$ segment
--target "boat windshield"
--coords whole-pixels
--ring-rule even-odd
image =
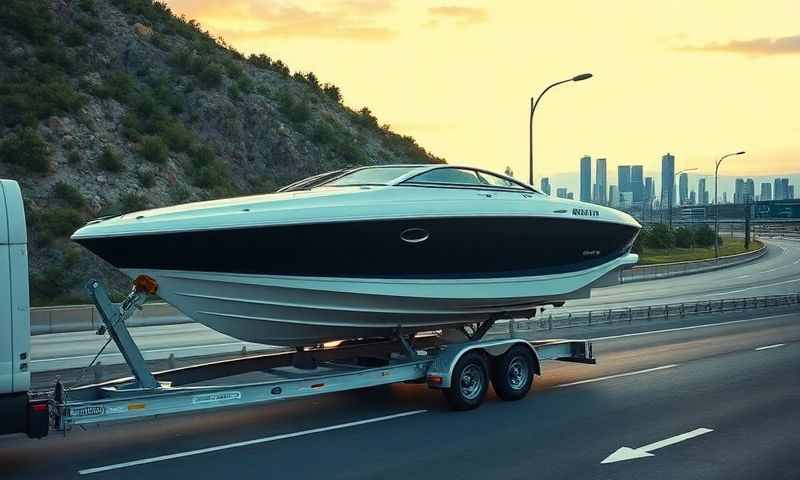
[[[334,186],[350,186],[373,185],[385,185],[415,169],[419,168],[419,166],[394,166],[390,167],[373,167],[356,170],[339,177],[332,181],[321,185],[325,187]]]

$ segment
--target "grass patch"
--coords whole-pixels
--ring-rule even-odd
[[[714,246],[709,247],[682,248],[660,249],[645,248],[639,259],[639,265],[648,265],[677,262],[701,260],[714,258]],[[744,249],[744,239],[724,239],[724,243],[720,247],[720,256],[727,256],[756,250],[762,247],[762,243],[757,240],[752,240],[749,250]]]

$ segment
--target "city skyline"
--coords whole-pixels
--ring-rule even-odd
[[[713,173],[713,161],[729,151],[748,150],[747,161],[727,161],[725,172],[737,176],[796,174],[800,150],[796,118],[800,97],[796,93],[799,47],[784,48],[797,33],[797,3],[791,0],[760,2],[581,2],[577,16],[574,4],[462,1],[455,7],[391,0],[362,1],[342,0],[235,0],[223,3],[210,0],[167,0],[167,4],[246,54],[263,53],[287,63],[292,71],[313,72],[321,82],[333,83],[341,89],[345,104],[356,109],[366,106],[384,123],[400,133],[413,136],[421,146],[451,162],[502,171],[508,164],[520,179],[528,178],[528,115],[531,99],[552,83],[586,71],[595,74],[591,80],[557,87],[538,106],[534,126],[534,172],[536,179],[573,169],[573,161],[584,152],[603,152],[596,156],[620,160],[621,164],[642,164],[646,172],[660,169],[658,152],[672,151],[683,162]],[[606,25],[606,34],[597,35],[597,25]],[[518,45],[526,45],[526,54],[520,58]],[[551,48],[555,38],[560,48]]]

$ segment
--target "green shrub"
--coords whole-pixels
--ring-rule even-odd
[[[0,123],[10,127],[22,124],[33,126],[41,119],[64,112],[76,112],[84,103],[84,97],[76,92],[69,84],[62,79],[47,78],[43,79],[28,78],[23,80],[0,82]],[[46,75],[59,75],[52,72]]]
[[[379,128],[377,119],[372,113],[369,108],[363,107],[354,117],[354,122],[358,125],[367,128],[367,127],[377,129]]]
[[[211,62],[206,65],[198,74],[198,78],[203,86],[206,88],[214,88],[218,87],[222,84],[223,74],[223,67],[217,63]]]
[[[679,227],[674,230],[675,246],[679,248],[691,248],[693,245],[693,232],[691,228],[685,227]]]
[[[122,172],[125,168],[125,166],[119,155],[113,151],[110,147],[105,147],[98,160],[98,166],[102,169],[114,173]]]
[[[0,143],[0,161],[21,166],[32,172],[41,173],[47,173],[49,166],[49,155],[47,146],[35,130],[26,128],[12,134]]]
[[[79,6],[84,12],[95,14],[96,12],[96,7],[95,0],[80,0],[79,2]]]
[[[242,95],[241,91],[236,84],[232,85],[228,88],[228,94],[231,100],[235,102],[241,99]]]
[[[715,234],[714,229],[707,225],[699,225],[694,227],[694,237],[696,245],[702,247],[709,247],[714,245],[714,240]]]
[[[169,192],[170,197],[172,202],[176,204],[182,203],[189,199],[191,194],[189,190],[185,186],[181,185],[175,185]]]
[[[67,155],[67,160],[69,165],[74,165],[72,166],[79,164],[81,161],[81,157],[79,153],[77,151],[73,150],[74,151],[70,151]]]
[[[331,99],[338,103],[341,102],[342,98],[340,90],[336,85],[326,83],[322,85],[322,89],[323,93]]]
[[[279,110],[285,115],[294,123],[301,124],[307,121],[311,117],[311,112],[305,101],[297,101],[293,95],[285,91],[278,96]]]
[[[144,159],[151,162],[159,164],[164,164],[168,159],[168,154],[169,154],[167,146],[161,138],[157,136],[145,136],[142,140],[141,150],[140,152]]]
[[[217,159],[212,149],[208,146],[202,146],[193,150],[191,157],[192,163],[192,170],[191,174],[194,185],[201,188],[208,189],[224,187],[229,183],[228,173],[225,164]]]
[[[138,211],[147,209],[149,204],[146,198],[142,195],[134,193],[126,193],[119,197],[118,201],[119,213],[126,213]]]
[[[318,121],[314,126],[312,133],[312,139],[317,143],[323,145],[328,145],[334,143],[336,137],[336,133],[332,127],[327,123],[323,121]]]
[[[79,28],[72,27],[67,29],[64,33],[62,38],[67,46],[75,47],[85,45],[87,41],[87,38],[83,30]]]
[[[126,73],[121,71],[114,71],[109,77],[105,79],[104,84],[98,88],[97,93],[101,98],[109,97],[113,98],[121,103],[127,103],[134,92],[135,87],[135,83],[132,77]]]
[[[0,26],[23,36],[36,43],[42,43],[49,39],[53,30],[52,19],[49,2],[45,0],[3,0],[0,4]]]
[[[191,131],[186,128],[181,122],[171,117],[158,123],[157,129],[168,145],[173,150],[179,152],[188,151],[194,142],[194,137]]]
[[[84,15],[77,18],[77,24],[82,28],[84,32],[91,34],[99,34],[104,32],[105,28],[100,20],[95,16],[86,16]]]
[[[245,74],[244,70],[238,62],[228,59],[223,64],[226,72],[229,78],[233,80],[237,80],[244,76]]]
[[[55,197],[71,208],[79,210],[83,209],[86,205],[86,200],[77,188],[63,181],[59,181],[55,185],[53,190]]]
[[[663,224],[656,224],[642,230],[646,230],[645,237],[643,240],[643,245],[645,248],[664,249],[674,248],[675,244],[675,236],[668,226]]]
[[[150,170],[139,170],[136,174],[138,180],[140,184],[143,188],[151,188],[155,186],[156,180],[156,176],[154,172]]]
[[[29,222],[34,233],[34,241],[41,245],[45,246],[49,245],[56,239],[64,238],[72,233],[84,223],[84,219],[80,211],[73,208],[64,207],[62,208],[49,208],[45,210],[37,212],[31,212],[29,215]]]

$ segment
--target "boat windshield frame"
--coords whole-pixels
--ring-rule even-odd
[[[326,187],[331,187],[335,188],[346,187],[375,186],[390,186],[395,185],[409,176],[418,174],[423,166],[407,164],[401,164],[397,165],[381,165],[369,166],[347,170],[341,174],[329,179],[323,183],[316,185],[311,188]],[[407,171],[384,182],[371,182],[351,183],[340,185],[333,185],[331,183],[355,173],[365,170],[374,170],[377,169],[403,169]]]
[[[531,186],[523,183],[511,177],[487,170],[479,168],[462,166],[438,166],[426,169],[398,182],[396,186],[408,186],[428,188],[444,188],[467,189],[490,190],[507,192],[528,193],[532,193],[540,195],[545,195]],[[500,178],[516,185],[515,187],[505,187],[497,185],[485,184],[464,184],[441,182],[415,182],[414,179],[420,176],[439,169],[446,169],[467,170],[476,173],[477,178],[480,178],[480,173]]]

